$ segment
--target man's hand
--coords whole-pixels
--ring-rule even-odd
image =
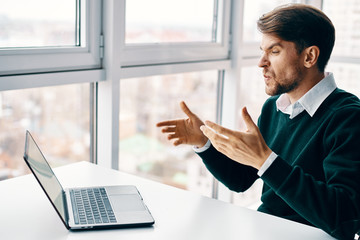
[[[208,137],[215,148],[220,152],[224,154],[233,160],[238,162],[242,164],[251,166],[257,169],[259,169],[269,156],[272,152],[265,142],[258,128],[249,115],[246,108],[242,108],[242,114],[243,118],[248,129],[246,132],[240,132],[231,130],[209,121],[205,121],[206,125],[200,127],[202,131],[203,131],[204,135]]]
[[[190,110],[185,103],[184,101],[180,102],[180,106],[182,110],[188,117],[187,119],[169,120],[157,123],[156,126],[159,127],[164,127],[162,130],[163,133],[168,133],[168,140],[177,139],[172,143],[176,146],[183,144],[187,144],[196,146],[201,147],[205,145],[208,140],[204,135],[200,129],[200,126],[204,125],[203,121],[202,121],[193,113]]]

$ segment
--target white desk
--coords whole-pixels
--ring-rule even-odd
[[[318,229],[272,216],[212,199],[134,176],[105,168],[85,162],[82,162],[54,169],[64,187],[104,185],[132,184],[137,186],[153,216],[155,220],[155,225],[147,228],[119,229],[79,232],[68,231],[63,224],[33,176],[29,175],[0,182],[0,239],[4,240],[11,239],[34,239],[38,240],[75,239],[92,239],[153,240],[187,240],[191,239],[222,240],[234,239],[257,240],[278,240],[289,239],[293,240],[328,239],[334,239],[322,231]]]

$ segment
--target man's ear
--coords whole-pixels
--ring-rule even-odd
[[[314,66],[317,62],[319,57],[320,51],[320,49],[316,46],[311,46],[307,48],[304,51],[305,56],[304,57],[304,65],[306,68],[310,68]]]

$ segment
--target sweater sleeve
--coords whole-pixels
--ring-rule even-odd
[[[322,229],[337,238],[342,239],[352,239],[355,233],[360,227],[360,128],[360,113],[359,109],[353,110],[342,110],[334,114],[327,127],[323,139],[323,146],[328,154],[323,161],[323,167],[325,176],[325,180],[321,181],[315,179],[314,176],[305,173],[301,166],[293,165],[289,164],[279,156],[261,177],[266,184],[293,209],[300,215],[315,226]],[[319,161],[316,159],[308,159],[308,161]]]
[[[238,192],[242,192],[247,190],[255,181],[258,177],[257,173],[257,169],[237,163],[218,151],[211,145],[210,148],[203,152],[197,153],[202,159],[204,163],[207,168],[214,176],[217,179],[231,190]]]

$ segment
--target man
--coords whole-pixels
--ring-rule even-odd
[[[337,88],[332,73],[325,73],[324,69],[331,54],[335,38],[334,26],[324,13],[308,5],[294,4],[279,7],[261,17],[258,21],[258,28],[262,34],[261,49],[263,53],[257,65],[263,69],[266,93],[272,96],[264,104],[257,126],[252,120],[246,109],[241,111],[248,130],[243,132],[227,129],[209,121],[202,122],[195,114],[191,112],[184,102],[179,103],[188,119],[171,120],[158,123],[157,127],[163,127],[162,132],[169,134],[168,139],[175,139],[174,145],[187,144],[194,145],[195,150],[213,175],[230,189],[239,192],[247,190],[259,176],[264,183],[259,211],[318,227],[338,238],[351,239],[360,226],[360,129],[360,100],[353,95]]]

